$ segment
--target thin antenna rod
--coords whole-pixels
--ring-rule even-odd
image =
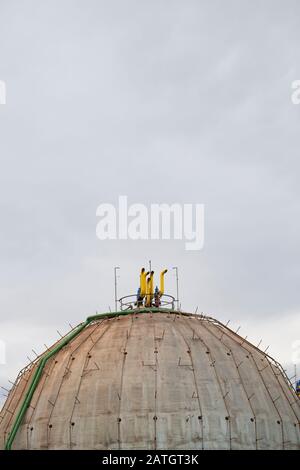
[[[179,310],[179,286],[178,271],[178,267],[173,267],[174,271],[175,269],[176,277],[176,296],[177,310]]]
[[[115,311],[119,310],[118,309],[117,302],[118,302],[117,295],[117,270],[118,270],[121,268],[117,266],[115,267],[114,268],[114,285],[115,301]]]
[[[151,260],[149,260],[149,273],[151,273],[152,269]]]

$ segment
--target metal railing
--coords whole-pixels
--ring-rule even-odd
[[[152,300],[146,298],[150,294],[146,294],[144,298],[138,298],[137,294],[128,295],[123,297],[119,299],[120,309],[122,311],[127,310],[131,310],[139,308],[147,307],[151,308],[152,307],[161,307],[168,308],[174,311],[175,305],[175,299],[173,296],[166,294],[159,296],[152,295]],[[150,300],[150,306],[145,304]]]

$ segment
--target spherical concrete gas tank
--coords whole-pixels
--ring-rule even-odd
[[[12,449],[300,449],[300,402],[278,363],[225,326],[211,318],[173,312],[156,311],[97,319],[89,324],[65,346],[46,361],[29,404],[12,441]],[[38,361],[20,375],[0,414],[0,447],[5,447],[38,367]]]

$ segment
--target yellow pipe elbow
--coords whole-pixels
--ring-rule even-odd
[[[146,272],[144,272],[143,283],[144,283],[143,286],[144,296],[146,295],[147,291],[147,277],[149,273],[148,271]]]
[[[151,271],[150,276],[150,297],[151,301],[153,299],[154,291],[154,271]]]
[[[161,271],[160,276],[160,295],[161,297],[164,293],[164,275],[166,274],[167,270],[168,269],[163,269],[165,270]]]

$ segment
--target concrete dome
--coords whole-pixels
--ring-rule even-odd
[[[88,325],[71,341],[47,361],[13,442],[12,449],[257,449],[300,449],[300,434],[299,430],[300,402],[278,363],[225,326],[211,318],[172,312],[137,313],[95,320]],[[4,447],[37,367],[38,361],[20,374],[0,414],[0,447]]]

